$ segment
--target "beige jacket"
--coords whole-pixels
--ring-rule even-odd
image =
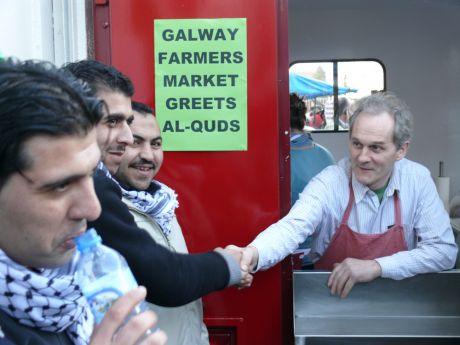
[[[159,318],[159,327],[168,335],[168,345],[209,345],[209,339],[207,329],[203,322],[203,308],[201,298],[183,306],[171,308],[163,307],[148,303],[151,308],[156,312]],[[123,202],[127,205],[137,224],[141,228],[145,229],[153,238],[157,243],[172,250],[181,253],[189,253],[179,224],[176,217],[174,217],[171,233],[167,238],[160,227],[147,213],[137,210],[133,204],[124,197]]]

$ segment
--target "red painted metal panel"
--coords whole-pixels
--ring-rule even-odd
[[[178,192],[180,205],[177,213],[189,247],[192,252],[204,251],[229,244],[245,245],[261,231],[282,216],[289,207],[289,119],[287,35],[287,0],[170,0],[166,1],[144,0],[131,1],[121,0],[111,0],[106,8],[105,18],[110,18],[110,43],[107,36],[95,34],[96,47],[109,46],[111,63],[131,77],[136,87],[135,99],[154,105],[154,76],[153,19],[208,18],[247,18],[248,136],[248,151],[228,152],[165,152],[165,161],[159,178]],[[209,326],[235,327],[238,345],[260,344],[275,345],[291,342],[292,315],[287,314],[291,300],[282,298],[289,295],[291,267],[288,262],[264,272],[258,273],[251,288],[244,290],[231,289],[211,294],[205,298],[205,317]],[[96,58],[108,60],[102,51],[96,48]],[[95,12],[95,24],[102,20]],[[98,36],[106,42],[97,42]]]
[[[92,9],[94,18],[94,53],[98,60],[107,64],[111,64],[111,57],[110,34],[110,21],[109,14],[108,1],[95,0],[94,4]]]

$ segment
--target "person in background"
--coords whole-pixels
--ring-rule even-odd
[[[342,130],[348,130],[349,128],[348,116],[349,112],[350,103],[346,97],[340,97],[338,101],[338,107],[339,129]]]
[[[129,78],[113,67],[94,60],[84,60],[68,64],[62,68],[89,85],[94,95],[101,98],[107,104],[108,112],[97,127],[97,135],[102,154],[101,161],[94,175],[95,190],[102,207],[100,217],[88,223],[88,227],[95,228],[106,245],[120,252],[126,259],[138,283],[147,288],[147,301],[158,305],[172,307],[183,305],[195,300],[210,292],[222,289],[232,285],[248,282],[252,277],[247,270],[240,271],[239,262],[241,254],[236,251],[218,249],[212,252],[191,255],[175,253],[156,243],[147,231],[138,227],[128,208],[121,199],[122,193],[119,184],[112,176],[116,174],[127,146],[133,143],[133,137],[129,126],[133,120],[131,101],[134,91],[134,86]]]
[[[95,327],[89,306],[75,281],[74,272],[79,257],[76,253],[74,239],[86,230],[87,221],[96,219],[100,213],[100,205],[95,193],[92,176],[100,157],[100,151],[96,139],[96,126],[102,117],[104,110],[103,103],[91,95],[83,85],[72,76],[58,71],[51,63],[23,62],[9,59],[0,63],[0,343],[31,344],[37,345],[70,344],[82,345],[137,344],[140,338],[155,324],[156,318],[152,312],[140,313],[124,325],[124,321],[146,295],[145,288],[135,289],[119,299],[110,309],[101,323]],[[159,331],[147,338],[142,344],[164,345],[166,341],[165,332]]]
[[[309,122],[309,126],[310,126],[316,129],[322,129],[326,127],[327,123],[324,112],[324,107],[321,105],[313,105],[311,109]]]
[[[290,142],[291,170],[291,207],[297,200],[299,195],[312,178],[329,165],[335,164],[335,160],[329,150],[313,141],[311,134],[305,130],[307,109],[303,98],[294,93],[290,93],[290,129],[291,127]],[[300,259],[302,260],[301,267],[310,267],[312,262],[306,251],[311,250],[311,235],[299,247],[301,251]]]
[[[146,230],[154,239],[157,243],[173,251],[181,253],[188,253],[187,246],[180,226],[176,217],[175,210],[178,206],[177,196],[174,190],[154,179],[161,168],[163,161],[162,139],[159,126],[151,108],[145,104],[137,102],[132,102],[134,119],[130,127],[134,138],[133,143],[127,146],[119,168],[115,176],[121,187],[124,202],[128,207],[138,226]],[[201,298],[183,306],[174,308],[168,308],[151,305],[153,310],[159,315],[159,327],[168,334],[168,345],[209,345],[209,341],[207,329],[203,322],[203,308]],[[151,269],[146,265],[145,270]]]
[[[304,129],[306,125],[306,108],[304,100],[295,93],[290,93],[290,129],[291,127],[290,140],[291,168],[291,205],[293,205],[301,192],[312,178],[326,167],[335,163],[335,159],[329,150],[314,141],[310,133]]]
[[[390,93],[378,93],[361,99],[357,104],[350,120],[349,143],[350,157],[342,159],[337,165],[329,166],[311,180],[287,215],[261,233],[245,248],[239,248],[243,255],[242,265],[249,265],[255,269],[268,269],[291,253],[310,235],[314,236],[312,250],[315,255],[315,268],[332,271],[327,283],[331,293],[346,297],[356,283],[369,282],[379,277],[395,279],[403,279],[419,274],[450,269],[454,266],[458,250],[453,234],[448,214],[444,208],[428,169],[419,164],[405,158],[412,135],[412,115],[405,103]],[[238,250],[238,247],[230,245],[231,249]]]

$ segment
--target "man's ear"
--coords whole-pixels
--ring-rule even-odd
[[[404,158],[406,155],[408,151],[409,147],[409,142],[405,142],[397,151],[396,160],[400,160]]]

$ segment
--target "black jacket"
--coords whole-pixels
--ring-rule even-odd
[[[146,231],[138,227],[128,209],[121,199],[121,191],[118,185],[104,174],[101,170],[97,170],[94,179],[96,192],[102,207],[102,213],[96,221],[89,222],[88,227],[94,227],[102,238],[103,243],[120,252],[126,259],[138,283],[146,287],[148,292],[147,300],[152,303],[163,306],[178,306],[188,303],[213,291],[219,290],[228,286],[230,278],[230,270],[227,262],[222,255],[216,252],[189,255],[174,253],[156,243]]]
[[[0,345],[9,345],[13,344],[22,345],[73,345],[71,339],[67,336],[65,332],[59,333],[54,333],[41,331],[36,328],[29,327],[21,324],[16,320],[12,318],[4,312],[0,310],[0,326],[6,338],[0,338]]]

